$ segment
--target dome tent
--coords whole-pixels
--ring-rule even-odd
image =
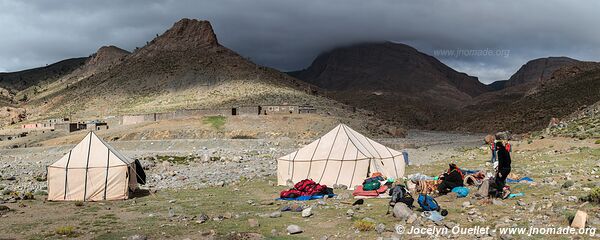
[[[125,199],[129,198],[129,194],[135,190],[138,183],[144,183],[145,174],[137,161],[132,161],[117,151],[100,138],[93,132],[89,132],[84,139],[60,159],[47,167],[48,177],[48,200],[53,201],[92,201]]]
[[[373,172],[381,172],[384,176],[398,178],[404,176],[405,164],[404,157],[401,152],[389,148],[357,132],[344,124],[339,125],[318,139],[298,150],[278,159],[278,168],[277,172],[279,185],[285,185],[288,180],[295,182],[308,178],[325,185],[343,184],[352,189],[359,184]]]

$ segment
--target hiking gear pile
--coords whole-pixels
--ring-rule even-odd
[[[382,173],[378,172],[373,172],[370,178],[365,179],[361,185],[356,187],[352,195],[356,198],[367,198],[380,197],[380,194],[385,193],[394,182],[387,181],[386,177],[384,177]]]
[[[389,204],[389,205],[393,207],[398,202],[406,204],[409,208],[413,208],[413,205],[414,199],[410,193],[406,188],[404,185],[399,184],[390,189],[389,194],[391,197]]]
[[[328,187],[324,185],[319,184],[310,179],[304,179],[294,185],[294,188],[287,190],[282,191],[280,194],[280,199],[288,199],[301,197],[308,196],[319,196],[333,194],[333,189]]]
[[[379,181],[385,181],[385,179],[381,176],[376,176],[374,177],[368,178],[364,180],[362,186],[364,191],[370,191],[379,189],[381,186],[381,182]]]

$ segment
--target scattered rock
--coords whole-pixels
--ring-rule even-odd
[[[297,225],[289,225],[289,227],[288,225],[286,229],[288,233],[289,234],[298,234],[303,232],[303,230]]]
[[[500,200],[496,199],[493,199],[492,202],[492,204],[502,206],[500,205],[504,205],[504,202]]]
[[[196,222],[196,223],[200,223],[201,224],[206,222],[210,219],[209,216],[203,213],[199,215],[198,216]]]
[[[306,218],[311,216],[313,215],[312,211],[312,207],[311,207],[304,209],[302,212],[302,217]]]
[[[385,230],[385,225],[383,223],[379,223],[375,228],[375,229],[378,234],[382,234]]]
[[[465,208],[469,207],[471,204],[470,202],[466,201],[462,203],[462,207]]]
[[[567,200],[570,202],[577,202],[578,200],[579,199],[575,196],[569,196]]]
[[[574,218],[571,224],[571,227],[576,228],[584,228],[586,224],[587,218],[587,213],[583,211],[578,210],[576,213]]]
[[[10,208],[4,205],[0,205],[0,212],[10,211]]]
[[[338,195],[337,194],[336,198],[342,200],[348,199],[350,198],[350,194],[346,193],[342,193]]]
[[[147,237],[145,235],[141,235],[138,234],[130,236],[126,239],[129,240],[147,240]]]
[[[346,213],[346,214],[348,217],[352,217],[354,214],[354,210],[350,209],[348,209]]]
[[[403,219],[408,219],[413,212],[412,211],[409,207],[404,204],[395,204],[394,208],[393,209],[393,216],[400,219],[405,220]]]
[[[271,218],[278,218],[282,216],[282,213],[279,211],[274,211],[276,212],[272,212],[269,216]]]
[[[418,218],[418,215],[416,213],[412,213],[414,214],[411,214],[408,218],[406,222],[408,223],[406,224],[411,224],[415,222]]]
[[[260,226],[259,222],[255,219],[248,219],[248,223],[251,228],[255,228]]]

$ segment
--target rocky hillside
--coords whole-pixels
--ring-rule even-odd
[[[76,58],[68,59],[43,67],[16,72],[6,73],[0,73],[0,87],[9,90],[20,91],[30,87],[48,82],[52,82],[82,66],[88,58],[84,57],[80,58]]]
[[[433,57],[420,52],[407,45],[388,42],[383,43],[368,43],[338,48],[319,55],[307,69],[289,73],[293,76],[328,90],[331,97],[355,106],[372,110],[384,117],[413,125],[422,125],[433,121],[436,115],[448,108],[454,109],[469,101],[474,97],[488,91],[488,87],[479,82],[477,78],[456,71],[442,63]]]
[[[187,19],[182,19],[165,32],[131,53],[113,46],[102,47],[81,66],[51,82],[43,82],[23,89],[16,94],[16,99],[24,99],[20,105],[28,107],[27,116],[30,121],[51,117],[70,116],[74,118],[91,118],[114,115],[170,111],[193,108],[229,108],[235,106],[245,106],[279,104],[308,104],[317,107],[322,114],[336,118],[354,118],[376,123],[369,126],[375,131],[385,128],[382,123],[362,110],[352,111],[350,107],[318,95],[318,88],[273,69],[257,65],[220,44],[209,22]]]
[[[556,118],[552,119],[543,133],[554,136],[574,137],[582,139],[589,138],[593,138],[600,139],[600,101],[581,110],[575,112],[561,120]]]
[[[123,53],[117,61],[98,57],[99,61],[90,61],[84,68],[89,67],[98,70],[98,66],[106,65],[108,61],[114,65],[105,71],[100,71],[75,83],[71,86],[55,92],[49,97],[57,100],[51,103],[59,114],[74,112],[85,115],[91,115],[100,111],[109,114],[166,111],[190,107],[229,107],[236,105],[299,103],[317,104],[330,103],[329,100],[308,94],[309,85],[305,84],[269,68],[258,66],[219,44],[209,22],[185,19],[175,23],[172,28],[129,55]],[[32,104],[40,106],[41,99],[35,99]]]
[[[437,126],[438,129],[485,131],[510,130],[516,132],[526,132],[545,128],[552,118],[563,118],[577,110],[600,101],[600,63],[582,62],[577,64],[563,67],[554,71],[548,79],[533,83],[526,83],[507,88],[496,92],[484,94],[474,99],[474,103],[464,107],[459,114],[448,115],[446,124]]]
[[[328,90],[328,94],[333,98],[354,106],[371,110],[386,119],[397,121],[413,127],[440,130],[453,130],[478,132],[487,131],[510,130],[518,133],[543,129],[551,118],[567,116],[575,110],[600,100],[600,75],[597,63],[581,61],[565,57],[551,57],[532,60],[525,64],[507,80],[498,81],[486,86],[473,77],[455,71],[433,57],[419,52],[410,46],[388,42],[377,44],[361,44],[336,49],[319,55],[308,69],[289,73],[291,75]]]
[[[572,66],[576,64],[581,63],[581,61],[573,59],[566,57],[549,57],[545,58],[541,58],[532,60],[528,62],[524,65],[514,74],[510,78],[506,83],[504,87],[510,87],[522,84],[545,81],[551,78],[553,73],[557,70],[564,67]]]
[[[109,68],[123,61],[126,56],[130,54],[130,52],[111,45],[112,46],[103,46],[94,54],[90,58],[83,69],[87,69],[89,70],[93,69],[98,72]]]

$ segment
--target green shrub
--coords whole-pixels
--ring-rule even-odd
[[[162,162],[166,161],[175,164],[189,164],[189,162],[191,159],[187,157],[177,156],[157,156],[158,161]]]
[[[370,221],[362,220],[358,220],[354,222],[353,227],[358,230],[361,231],[371,231],[375,229],[375,223],[374,223]]]
[[[75,236],[74,226],[62,226],[57,228],[56,227],[55,233],[58,235],[64,236],[71,237]]]
[[[566,211],[565,213],[564,211],[564,215],[569,224],[572,222],[575,216],[575,212],[570,211]]]
[[[588,195],[580,198],[583,201],[591,202],[600,204],[600,187],[596,187],[592,189]]]
[[[80,207],[84,205],[85,204],[81,201],[78,201],[74,202],[74,205],[78,207]]]
[[[562,188],[568,188],[574,185],[574,181],[570,180],[568,180],[564,182],[562,186]]]
[[[223,116],[207,116],[202,119],[202,120],[204,124],[206,124],[210,125],[214,128],[218,130],[222,129],[225,124],[226,120],[227,119]]]
[[[256,139],[256,138],[252,136],[246,135],[240,134],[242,135],[235,135],[230,138],[232,139]]]
[[[595,144],[600,144],[600,139],[599,139],[595,141]]]

